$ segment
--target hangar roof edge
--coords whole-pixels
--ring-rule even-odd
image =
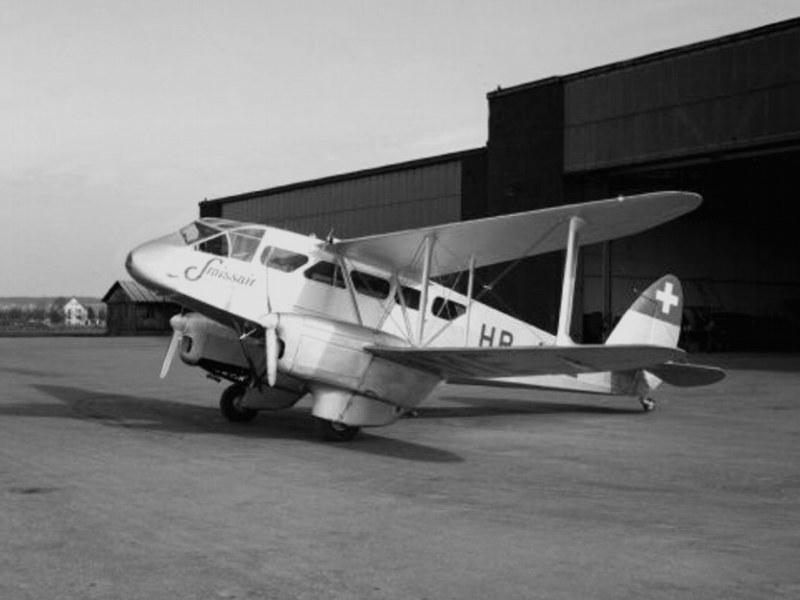
[[[201,201],[198,205],[223,204],[229,202],[261,197],[289,191],[376,175],[450,162],[478,155],[486,151],[486,146],[397,163],[318,178],[239,194]]]
[[[796,17],[755,28],[728,34],[722,36],[671,48],[579,71],[569,74],[552,76],[504,88],[499,87],[485,95],[489,99],[530,89],[559,81],[571,81],[636,65],[643,64],[727,44],[795,28],[800,29],[800,17]]]
[[[107,303],[111,296],[117,289],[121,289],[130,300],[137,303],[170,303],[171,301],[163,296],[152,291],[137,282],[130,280],[116,280],[111,287],[103,297],[101,301]]]

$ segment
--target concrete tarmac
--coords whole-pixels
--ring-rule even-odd
[[[322,443],[306,405],[278,413],[262,413],[251,425],[225,423],[215,406],[223,387],[177,361],[167,381],[157,380],[167,338],[0,339],[0,599],[146,599],[223,598],[374,599],[799,598],[800,587],[800,357],[720,356],[698,358],[730,368],[729,378],[713,387],[684,390],[662,388],[655,413],[641,414],[636,400],[579,395],[451,387],[423,407],[419,415],[386,428],[369,430],[349,444]]]

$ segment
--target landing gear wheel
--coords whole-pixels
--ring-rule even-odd
[[[248,422],[253,420],[257,414],[256,410],[242,405],[243,398],[246,391],[244,386],[237,384],[233,384],[224,390],[220,399],[220,409],[224,418],[230,422]]]
[[[319,419],[320,426],[322,434],[324,440],[336,442],[346,441],[350,441],[357,435],[360,430],[360,427],[350,426],[344,424],[322,419]]]
[[[652,398],[643,396],[639,398],[642,408],[644,412],[649,412],[655,409],[657,403]]]

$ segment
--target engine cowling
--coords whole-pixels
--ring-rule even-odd
[[[397,337],[357,325],[329,320],[308,315],[284,314],[281,318],[280,336],[285,345],[285,352],[279,363],[281,371],[308,382],[314,398],[313,414],[324,419],[353,426],[374,426],[390,424],[406,410],[414,407],[424,400],[442,380],[434,373],[401,365],[376,356],[364,349],[368,346],[405,346],[405,342]]]
[[[242,346],[233,330],[197,313],[191,313],[184,316],[185,322],[180,347],[180,357],[183,362],[192,366],[219,368],[245,373],[249,370],[249,366],[243,353]],[[245,340],[245,347],[252,356],[257,356],[256,352],[261,352],[255,342],[251,340]]]
[[[314,402],[312,413],[319,418],[356,427],[387,425],[424,400],[442,380],[434,373],[398,364],[374,355],[364,348],[371,346],[406,346],[405,340],[369,328],[309,315],[282,313],[277,330],[283,350],[278,362],[279,378],[278,387],[257,386],[247,391],[243,401],[244,406],[260,410],[276,410],[294,405],[305,391],[309,391]],[[237,381],[250,373],[251,368],[243,353],[242,343],[254,365],[263,366],[264,346],[257,340],[248,337],[241,343],[235,331],[197,313],[191,313],[184,317],[180,350],[181,359],[187,364],[200,367],[213,374]]]

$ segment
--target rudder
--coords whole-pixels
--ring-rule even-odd
[[[678,278],[672,275],[665,275],[647,288],[628,309],[606,341],[606,345],[635,344],[647,344],[670,347],[677,347],[681,325],[683,306],[683,298],[682,287]]]

